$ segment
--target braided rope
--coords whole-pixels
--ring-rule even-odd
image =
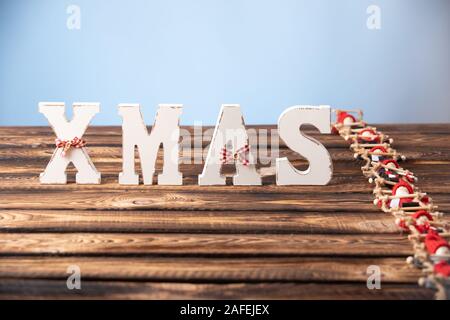
[[[336,122],[333,126],[333,133],[338,134],[346,140],[351,142],[350,148],[354,153],[354,158],[366,162],[361,168],[363,175],[369,178],[369,182],[374,184],[373,193],[375,197],[374,202],[382,211],[394,215],[397,226],[404,232],[410,233],[408,238],[412,244],[414,252],[413,256],[407,258],[407,263],[422,270],[424,276],[419,279],[419,285],[436,290],[436,299],[450,299],[450,226],[442,221],[443,214],[437,211],[438,207],[434,205],[431,197],[424,193],[414,184],[418,179],[412,172],[399,166],[399,162],[407,160],[405,156],[399,153],[392,147],[393,139],[362,121],[362,112],[353,110],[348,111],[340,110],[335,110],[336,116]],[[357,118],[350,113],[358,113]]]
[[[67,153],[72,147],[75,148],[81,148],[85,146],[86,144],[85,140],[83,140],[77,137],[75,137],[71,140],[67,140],[55,139],[55,144],[57,148],[62,148],[63,150],[61,154],[62,157],[65,157]]]

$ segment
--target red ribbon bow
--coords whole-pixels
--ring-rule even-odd
[[[55,139],[55,144],[57,148],[62,148],[63,150],[61,154],[64,157],[70,149],[72,147],[77,148],[81,148],[85,146],[86,144],[85,140],[83,140],[77,137],[75,137],[71,140],[67,140]]]
[[[240,161],[244,166],[248,166],[249,165],[249,161],[247,158],[247,156],[249,152],[249,147],[248,145],[244,145],[244,146],[238,149],[233,153],[227,150],[226,146],[222,148],[221,153],[221,161],[223,164],[232,162],[236,161]]]

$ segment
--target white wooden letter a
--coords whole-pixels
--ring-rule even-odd
[[[96,169],[90,159],[85,147],[70,147],[67,151],[62,147],[57,147],[54,152],[52,157],[45,170],[40,175],[40,182],[43,184],[66,184],[67,178],[65,171],[71,161],[78,171],[76,174],[76,183],[83,184],[99,184],[101,180],[101,175]],[[65,107],[64,103],[57,103],[41,102],[39,105],[39,112],[43,114],[47,118],[57,137],[61,141],[69,142],[76,138],[81,139],[89,124],[93,117],[98,113],[100,108],[99,103],[73,103],[73,118],[69,123],[65,116]]]
[[[199,177],[199,185],[226,185],[226,177],[220,173],[223,162],[233,162],[236,166],[237,173],[233,178],[233,185],[261,185],[261,178],[255,169],[253,156],[249,149],[249,141],[244,122],[239,105],[222,105],[204,166],[202,174]]]

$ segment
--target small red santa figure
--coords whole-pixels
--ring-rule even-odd
[[[354,116],[346,112],[342,111],[338,113],[337,118],[337,123],[342,124],[345,126],[349,126],[356,122],[357,122]]]
[[[434,269],[434,273],[437,273],[435,274],[448,278],[446,277],[450,277],[450,265],[448,262],[444,261],[440,261],[439,263],[435,264]]]
[[[390,200],[389,205],[390,208],[400,208],[406,204],[406,203],[410,203],[413,202],[413,196],[409,197],[402,197],[414,194],[414,189],[410,184],[405,181],[402,180],[400,181],[392,187],[392,195],[395,196],[400,196],[399,198],[395,198]]]
[[[357,136],[358,138],[358,142],[361,143],[380,143],[381,141],[380,136],[376,131],[371,128],[365,128],[359,132]]]
[[[347,112],[343,111],[338,111],[337,113],[336,124],[332,129],[332,133],[334,134],[338,134],[339,132],[339,127],[345,127],[349,128],[350,127],[355,123],[357,122],[356,118],[352,115]]]
[[[397,161],[393,159],[386,159],[381,161],[382,166],[378,171],[379,175],[386,180],[393,182],[399,182],[402,178],[408,182],[413,183],[417,180],[412,173],[406,170],[401,169]]]
[[[411,220],[406,220],[403,218],[397,218],[395,222],[401,228],[405,231],[409,231],[409,226],[414,226],[416,230],[420,233],[426,233],[432,228],[430,224],[431,221],[433,221],[433,218],[428,211],[424,210],[418,210],[411,216]]]
[[[377,146],[370,149],[369,152],[371,155],[371,160],[377,162],[381,161],[385,159],[385,155],[384,154],[388,153],[388,151],[385,147],[381,146]]]
[[[429,231],[425,238],[425,246],[429,254],[434,256],[435,259],[439,261],[447,261],[450,257],[450,247],[449,243],[434,230],[429,230]]]

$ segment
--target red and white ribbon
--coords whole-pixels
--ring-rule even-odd
[[[230,163],[237,161],[241,162],[244,166],[248,166],[249,164],[248,155],[249,151],[249,147],[248,145],[244,145],[244,146],[238,149],[233,153],[227,150],[226,146],[222,148],[221,153],[221,161],[223,164]]]
[[[55,144],[57,148],[62,148],[63,150],[61,154],[62,157],[65,157],[67,153],[72,147],[77,148],[81,148],[85,146],[86,144],[85,140],[83,140],[77,137],[75,137],[71,140],[67,140],[55,139]]]

